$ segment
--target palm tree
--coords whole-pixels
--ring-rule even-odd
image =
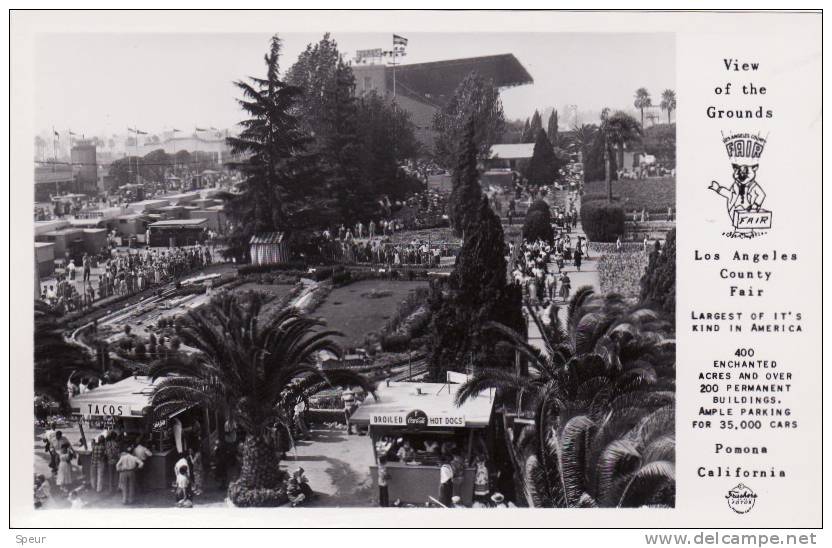
[[[66,407],[68,402],[67,382],[71,377],[99,379],[103,372],[96,367],[92,356],[82,347],[66,340],[63,330],[59,323],[59,317],[45,302],[35,300],[34,313],[34,384],[36,393],[46,395]]]
[[[598,127],[593,124],[583,124],[581,125],[575,124],[572,128],[573,133],[572,142],[569,147],[570,151],[575,151],[577,148],[577,152],[581,154],[581,161],[585,162],[588,155],[588,152],[596,138]]]
[[[677,106],[676,99],[676,95],[674,90],[670,89],[667,89],[662,92],[662,97],[660,105],[661,109],[667,111],[668,119],[668,124],[672,123],[671,122],[671,112],[675,110]]]
[[[634,104],[635,108],[639,109],[641,113],[641,124],[643,128],[644,122],[644,109],[652,106],[652,100],[650,96],[649,92],[646,88],[642,87],[636,90]]]
[[[315,366],[316,355],[323,351],[338,353],[340,348],[331,340],[338,332],[322,329],[322,322],[302,316],[293,307],[283,308],[267,319],[259,317],[266,297],[259,293],[251,293],[241,297],[227,294],[216,297],[206,306],[191,311],[182,319],[180,336],[182,343],[199,351],[191,357],[175,355],[151,365],[150,376],[162,379],[154,390],[152,405],[158,417],[194,405],[200,405],[220,413],[245,432],[240,477],[228,487],[231,501],[241,505],[250,505],[253,497],[259,506],[285,502],[282,494],[278,494],[282,488],[278,449],[275,442],[275,426],[287,426],[290,418],[285,407],[280,405],[285,392],[296,379],[311,378],[330,383],[330,377]],[[342,372],[337,380],[341,385],[359,386],[373,394],[375,388],[358,374]],[[250,492],[260,492],[261,496],[247,497]]]
[[[612,203],[612,193],[610,159],[614,151],[622,150],[627,145],[640,141],[642,134],[642,128],[632,116],[621,111],[610,114],[606,107],[602,112],[600,134],[603,139],[605,172],[605,179],[607,190],[608,201]]]
[[[513,459],[520,470],[529,505],[544,507],[669,505],[673,503],[673,425],[675,382],[675,344],[667,335],[669,326],[652,310],[631,306],[619,295],[596,296],[590,286],[579,288],[570,301],[567,315],[566,340],[553,345],[544,333],[548,357],[543,356],[519,335],[502,326],[494,325],[529,362],[529,376],[522,376],[499,369],[478,370],[458,391],[457,400],[460,404],[486,389],[498,389],[504,394],[514,396],[518,413],[532,413],[535,418],[535,427],[524,427],[513,444]]]

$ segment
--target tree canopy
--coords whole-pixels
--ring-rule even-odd
[[[457,156],[457,163],[453,171],[451,195],[449,201],[449,218],[456,234],[460,237],[469,230],[478,218],[482,193],[477,166],[477,151],[475,139],[476,125],[472,118],[467,124],[465,136]]]
[[[553,109],[548,120],[547,127],[547,136],[554,147],[558,147],[559,145],[558,115],[557,109]]]
[[[243,97],[237,101],[249,117],[241,122],[243,129],[239,136],[227,139],[233,153],[247,158],[236,165],[244,177],[239,193],[232,195],[226,202],[225,209],[234,225],[229,239],[229,253],[239,258],[246,257],[249,238],[256,233],[277,231],[302,230],[320,223],[318,216],[325,209],[321,203],[321,178],[313,157],[305,151],[310,141],[301,129],[297,109],[301,89],[282,81],[279,74],[279,61],[282,41],[276,35],[271,38],[269,52],[265,55],[266,77],[249,77],[247,81],[234,82]]]
[[[453,96],[446,106],[434,115],[433,126],[437,134],[435,141],[435,159],[442,167],[454,166],[459,145],[462,141],[467,121],[472,117],[476,122],[474,137],[479,159],[487,159],[491,146],[499,140],[505,125],[505,120],[499,92],[492,81],[481,76],[475,70],[466,76],[458,86]]]

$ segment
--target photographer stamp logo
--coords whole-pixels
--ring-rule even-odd
[[[725,497],[730,508],[736,513],[741,514],[745,514],[751,511],[754,507],[757,496],[750,488],[741,483],[740,483],[729,491]]]
[[[752,238],[762,235],[771,228],[772,212],[762,208],[766,193],[756,179],[760,159],[767,140],[758,134],[742,133],[733,133],[726,136],[723,132],[723,142],[733,169],[732,177],[734,181],[728,186],[722,186],[718,181],[712,181],[708,188],[724,199],[728,217],[733,227],[732,231],[723,233],[727,238]]]

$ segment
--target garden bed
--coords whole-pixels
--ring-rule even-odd
[[[355,282],[346,286],[334,288],[316,310],[314,316],[324,319],[327,323],[327,328],[337,330],[345,334],[338,342],[346,348],[362,347],[367,333],[381,330],[397,312],[399,304],[407,298],[412,289],[429,286],[426,281],[393,281],[367,280]]]
[[[610,253],[601,256],[597,265],[601,292],[605,294],[610,293],[618,293],[626,297],[638,297],[640,293],[640,282],[648,263],[649,256],[642,251],[632,252],[623,251]]]

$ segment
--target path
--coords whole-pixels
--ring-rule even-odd
[[[571,289],[572,295],[579,288],[583,286],[591,286],[596,292],[600,292],[600,282],[597,265],[600,254],[591,250],[588,255],[584,255],[580,271],[570,262],[566,262],[562,271],[567,273],[571,281]],[[546,355],[544,339],[537,321],[531,317],[532,313],[536,314],[543,325],[548,325],[549,319],[543,312],[543,307],[533,306],[527,306],[522,309],[528,321],[528,343]],[[568,192],[556,190],[548,193],[544,200],[553,208],[568,208]],[[554,303],[558,306],[558,316],[562,324],[565,325],[568,310],[565,301],[558,300]],[[579,237],[586,237],[579,220],[577,225],[569,235],[573,243]],[[550,272],[558,272],[556,263],[552,262],[547,266]],[[579,203],[575,206],[580,208]]]

